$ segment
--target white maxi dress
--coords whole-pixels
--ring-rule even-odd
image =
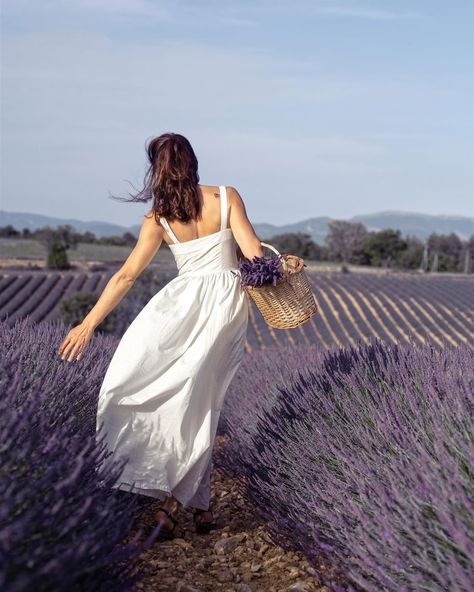
[[[177,264],[178,274],[150,299],[125,331],[113,355],[100,388],[97,413],[96,434],[104,435],[109,450],[114,451],[104,462],[127,459],[123,472],[113,487],[161,499],[170,493],[186,507],[208,509],[210,498],[210,476],[213,446],[218,421],[226,392],[243,356],[249,313],[248,297],[241,286],[236,251],[237,245],[231,229],[227,227],[227,196],[225,186],[220,186],[221,224],[219,232],[180,243],[164,218],[159,219],[173,242],[169,246]]]

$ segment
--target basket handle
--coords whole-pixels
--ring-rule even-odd
[[[276,248],[269,244],[264,242],[260,241],[261,245],[270,249],[276,253],[279,257],[282,263],[283,269],[285,272],[287,269],[287,263],[283,256],[281,254]]]

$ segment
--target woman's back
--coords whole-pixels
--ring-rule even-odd
[[[172,241],[168,246],[173,254],[179,271],[179,275],[188,274],[198,275],[228,271],[238,272],[237,246],[231,229],[228,225],[228,204],[226,186],[219,186],[218,190],[220,198],[218,202],[219,208],[219,228],[210,233],[187,240],[179,240],[166,218],[160,217],[159,221]],[[219,290],[220,283],[216,280],[215,287]]]
[[[244,256],[251,260],[256,255],[263,255],[261,244],[248,218],[244,202],[236,189],[230,186],[225,187],[226,197],[225,213],[221,207],[221,194],[219,186],[198,185],[202,205],[200,218],[184,224],[178,220],[165,220],[164,228],[165,232],[163,238],[168,245],[176,244],[176,242],[182,243],[214,234],[221,229],[222,217],[226,220],[225,228],[230,228],[237,244]],[[166,228],[166,222],[177,240],[175,241]]]
[[[212,234],[216,232],[220,229],[221,219],[221,199],[219,186],[212,186],[198,185],[198,188],[201,200],[201,213],[199,219],[184,223],[178,220],[167,220],[170,227],[179,242],[184,242]],[[226,220],[229,220],[230,201],[229,196],[232,192],[227,188]],[[165,242],[172,245],[174,241],[167,234]]]

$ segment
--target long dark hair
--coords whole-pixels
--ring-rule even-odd
[[[190,142],[183,136],[176,133],[167,132],[150,140],[146,148],[147,155],[150,163],[145,175],[143,189],[136,194],[129,194],[131,199],[124,198],[123,201],[134,202],[146,202],[152,199],[152,208],[156,221],[160,215],[171,221],[177,219],[185,223],[200,216],[201,210],[201,204],[198,184],[199,180],[198,167],[198,161]]]

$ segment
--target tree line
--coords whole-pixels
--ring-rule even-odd
[[[56,233],[67,233],[69,242],[72,244],[83,243],[120,246],[130,246],[135,244],[137,237],[130,232],[126,232],[119,236],[113,236],[97,237],[93,232],[87,231],[82,233],[77,231],[69,224],[54,227],[46,226],[33,230],[25,227],[21,230],[16,229],[10,224],[0,228],[0,237],[7,237],[43,241],[44,237]]]
[[[328,226],[328,232],[322,245],[312,240],[308,233],[288,233],[276,235],[263,241],[273,245],[281,252],[295,254],[305,259],[326,262],[337,262],[344,265],[348,264],[400,269],[418,269],[425,270],[472,273],[472,256],[474,252],[474,234],[468,240],[461,240],[456,233],[445,234],[431,233],[425,241],[413,236],[402,237],[400,230],[388,229],[377,231],[369,231],[362,223],[339,220],[332,220]]]
[[[55,227],[46,226],[33,230],[24,227],[21,231],[16,229],[11,225],[0,227],[0,237],[6,238],[29,239],[36,240],[45,248],[47,255],[47,267],[51,269],[69,269],[71,266],[66,252],[70,249],[76,249],[79,243],[84,243],[102,245],[125,246],[133,246],[136,242],[137,238],[130,232],[126,232],[119,236],[96,237],[94,233],[87,231],[83,233],[76,231],[71,225],[68,224]]]
[[[377,231],[369,231],[362,223],[339,220],[332,220],[328,226],[328,232],[322,245],[315,242],[308,233],[283,233],[262,240],[275,246],[280,252],[293,254],[308,260],[341,263],[344,267],[348,264],[400,269],[419,269],[424,270],[472,273],[472,256],[474,252],[474,233],[468,240],[462,240],[455,233],[445,234],[431,233],[425,241],[413,236],[402,237],[400,230],[388,229]],[[0,237],[6,237],[38,240],[47,250],[47,265],[51,268],[65,269],[69,267],[67,250],[77,248],[78,243],[85,243],[103,245],[134,246],[137,239],[132,233],[126,232],[119,236],[98,237],[90,231],[80,233],[69,225],[61,225],[55,228],[47,226],[34,230],[26,228],[20,231],[10,225],[0,227]]]

